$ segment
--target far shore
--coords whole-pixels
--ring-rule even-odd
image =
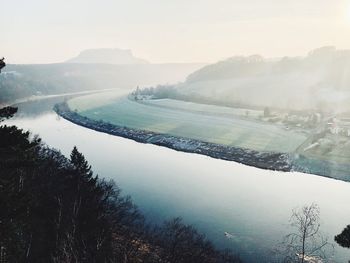
[[[84,127],[109,134],[126,138],[142,143],[148,143],[166,147],[180,151],[205,155],[215,158],[232,161],[265,169],[281,171],[291,171],[292,167],[289,161],[289,155],[284,153],[260,152],[252,150],[216,144],[193,139],[157,133],[149,131],[129,128],[116,125],[101,121],[96,121],[80,115],[69,108],[68,104],[65,102],[60,104],[55,105],[54,109],[56,113],[67,120]]]
[[[345,181],[350,181],[350,175],[346,174],[338,174],[339,165],[337,164],[320,160],[309,159],[303,156],[285,153],[265,152],[223,145],[187,138],[165,134],[157,133],[150,131],[130,128],[120,126],[103,121],[93,120],[81,115],[76,112],[71,110],[66,102],[54,105],[54,111],[63,118],[73,123],[96,131],[133,140],[137,142],[157,145],[184,152],[193,153],[209,156],[213,158],[236,162],[247,165],[263,169],[287,172],[297,171]],[[345,166],[342,170],[347,169]]]
[[[62,97],[69,96],[88,95],[88,94],[99,93],[116,90],[117,89],[101,89],[99,90],[88,90],[73,92],[63,93],[44,95],[33,95],[28,97],[17,99],[13,101],[4,103],[0,103],[0,108],[11,106],[12,106],[23,103],[28,102],[38,101],[46,99]]]

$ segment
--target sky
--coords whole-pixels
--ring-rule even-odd
[[[185,62],[198,62],[209,63],[237,55],[259,54],[265,57],[298,56],[306,55],[310,50],[320,47],[332,45],[340,49],[350,49],[350,0],[59,0],[0,0],[0,57],[5,56],[8,63],[51,63],[62,62],[77,55],[82,50],[93,48],[114,48],[131,49],[134,55],[154,63]]]

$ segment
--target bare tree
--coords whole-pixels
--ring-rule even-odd
[[[282,243],[282,250],[279,252],[283,254],[284,262],[315,263],[326,262],[333,253],[333,245],[327,241],[329,240],[320,231],[320,210],[317,204],[314,203],[308,206],[305,206],[300,209],[294,209],[290,221],[290,225],[293,230],[293,232],[287,235]]]

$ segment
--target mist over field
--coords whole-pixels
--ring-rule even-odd
[[[0,101],[6,101],[10,99],[27,96],[86,90],[111,89],[115,88],[128,89],[134,89],[138,86],[144,87],[162,85],[173,86],[179,94],[200,101],[215,101],[221,103],[251,106],[256,107],[269,107],[290,110],[313,110],[337,113],[350,112],[350,50],[342,50],[330,46],[316,49],[309,52],[306,56],[294,57],[286,55],[280,58],[266,58],[260,55],[242,56],[234,56],[213,64],[206,65],[198,63],[168,64],[156,64],[148,63],[142,59],[134,57],[130,50],[110,49],[98,49],[82,51],[79,55],[63,63],[42,65],[9,65],[0,77],[0,81],[8,85],[2,85],[3,90]]]
[[[177,86],[180,93],[195,97],[200,97],[220,101],[256,106],[267,106],[284,109],[305,110],[313,109],[338,113],[350,110],[350,50],[340,50],[333,47],[323,47],[312,51],[304,57],[285,57],[273,59],[265,58],[259,55],[245,56],[235,56],[211,65],[206,66],[188,76],[186,82]]]
[[[153,64],[133,56],[130,50],[110,49],[96,49],[83,51],[76,57],[69,59],[65,63],[36,65],[9,65],[0,77],[0,81],[8,85],[2,85],[1,101],[27,96],[86,90],[111,89],[115,88],[128,89],[134,89],[138,86],[144,87],[162,85],[175,85],[176,91],[180,94],[199,101],[211,100],[221,103],[261,107],[269,107],[290,110],[313,110],[337,113],[342,113],[350,110],[350,50],[342,50],[330,46],[316,49],[309,52],[306,56],[294,57],[287,55],[281,58],[266,58],[260,55],[242,56],[234,56],[213,64],[206,65],[198,63],[168,64]]]

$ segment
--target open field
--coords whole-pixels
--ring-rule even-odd
[[[151,100],[146,100],[139,102],[141,103],[154,106],[157,106],[170,109],[178,110],[182,110],[190,112],[205,114],[211,115],[212,114],[216,114],[222,116],[242,116],[247,117],[245,116],[257,118],[263,115],[263,110],[257,110],[240,108],[236,108],[221,106],[210,105],[206,104],[202,104],[171,99],[153,99]]]
[[[145,130],[154,132],[200,140],[213,143],[238,147],[260,151],[283,152],[293,152],[306,138],[305,134],[290,130],[286,130],[276,125],[243,119],[233,115],[228,117],[228,108],[167,100],[150,101],[150,104],[140,103],[129,99],[125,96],[110,93],[105,95],[99,94],[99,98],[92,96],[83,96],[69,101],[69,106],[72,110],[76,110],[81,115],[94,120],[102,120],[109,123],[130,128]],[[151,105],[155,103],[158,105]],[[211,114],[204,114],[208,112]]]
[[[115,100],[128,93],[128,91],[120,89],[116,89],[108,92],[99,93],[95,94],[90,94],[85,96],[73,98],[67,102],[72,111],[78,110],[77,111],[81,112],[95,108],[98,108],[109,104],[114,102]]]

